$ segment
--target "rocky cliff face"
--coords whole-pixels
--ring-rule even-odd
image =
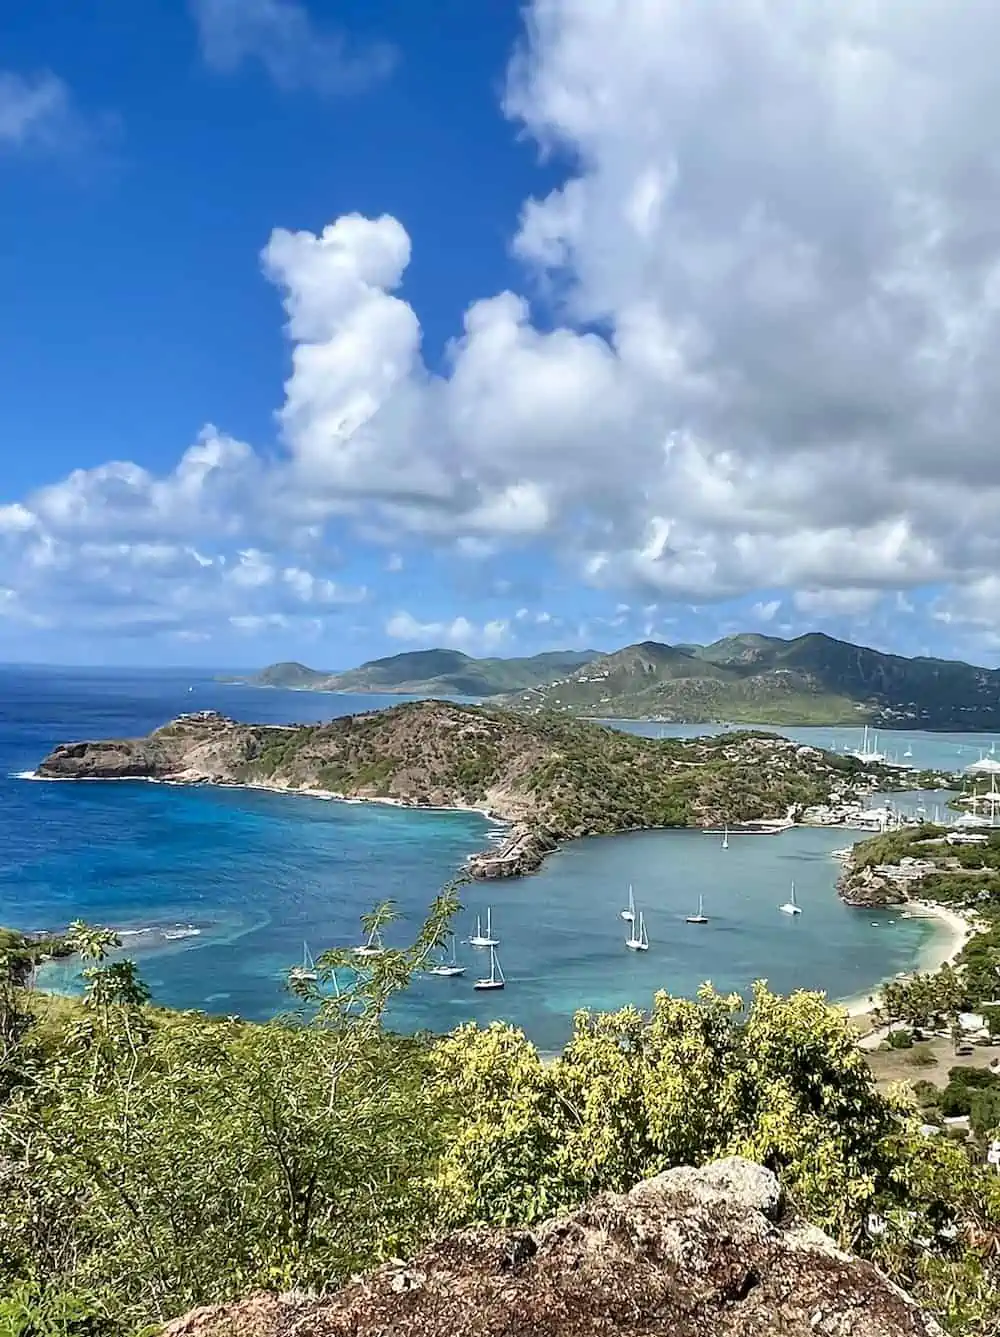
[[[116,779],[138,778],[196,782],[233,782],[244,768],[262,754],[271,736],[288,734],[289,730],[240,724],[218,713],[206,711],[180,717],[144,738],[77,742],[57,746],[38,766],[37,775],[50,779]]]
[[[430,1247],[409,1264],[391,1264],[325,1298],[259,1295],[241,1303],[200,1309],[169,1325],[163,1337],[944,1337],[939,1326],[869,1264],[840,1252],[828,1237],[788,1216],[774,1175],[752,1163],[732,1157],[699,1170],[680,1167],[639,1185],[627,1195],[604,1195],[572,1215],[547,1222],[532,1232],[478,1230],[455,1234]]]
[[[898,905],[907,902],[907,889],[899,880],[868,866],[857,869],[849,866],[837,881],[838,894],[845,903],[853,907]]]

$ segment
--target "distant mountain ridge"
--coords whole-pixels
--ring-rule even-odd
[[[456,650],[439,648],[405,653],[366,662],[354,669],[338,672],[315,670],[297,662],[277,663],[242,681],[258,686],[359,693],[488,697],[545,685],[601,656],[597,650],[552,651],[525,658],[474,658]]]
[[[730,636],[706,646],[671,646],[650,640],[595,659],[557,681],[520,694],[515,704],[530,710],[552,709],[607,718],[650,718],[668,721],[840,725],[869,722],[885,726],[964,730],[1000,728],[1000,671],[948,660],[888,654],[814,632],[790,640],[754,633]]]
[[[549,710],[608,718],[645,718],[696,723],[727,721],[732,723],[846,725],[869,722],[884,726],[959,730],[1000,729],[1000,671],[955,661],[889,654],[814,632],[790,640],[753,632],[727,637],[706,646],[643,641],[606,655],[597,651],[555,651],[526,658],[474,658],[449,648],[414,651],[370,661],[354,669],[331,674],[293,662],[272,665],[247,680],[255,685],[344,692],[501,698],[503,704],[530,711]]]

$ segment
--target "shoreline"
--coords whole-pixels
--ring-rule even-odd
[[[376,804],[405,811],[445,814],[458,813],[480,817],[513,840],[522,828],[516,818],[504,818],[486,806],[458,802],[446,805],[425,805],[390,796],[366,795],[348,795],[331,790],[298,788],[263,780],[251,782],[176,777],[164,778],[145,776],[93,776],[69,777],[40,775],[35,771],[12,772],[12,777],[34,782],[78,782],[82,780],[136,781],[177,787],[245,790],[284,795],[293,795],[346,804]],[[933,971],[954,960],[977,930],[968,916],[928,901],[913,899],[896,906],[902,916],[935,921],[935,931],[930,940],[921,946],[917,959],[909,970],[898,973],[909,977],[917,973]],[[866,993],[828,1000],[853,1019],[860,1020],[875,1011],[883,986],[899,975],[889,975],[878,979]],[[773,835],[796,829],[856,830],[860,828],[838,823],[807,823],[799,821],[775,826]],[[468,859],[497,857],[497,847],[489,839],[486,848]],[[653,827],[640,830],[674,830],[703,831],[699,827]],[[616,835],[636,834],[634,829],[605,834]],[[495,879],[476,877],[475,882]],[[836,897],[836,883],[831,889]]]
[[[544,831],[527,823],[523,815],[504,816],[492,807],[458,801],[443,805],[422,804],[391,796],[351,795],[318,788],[299,788],[263,780],[252,781],[212,779],[204,776],[94,775],[72,776],[41,775],[36,771],[13,772],[11,777],[37,783],[134,782],[180,787],[243,790],[298,796],[348,804],[379,804],[403,811],[476,815],[506,835],[499,847],[487,836],[485,847],[468,856],[461,870],[474,882],[490,882],[537,872],[548,856],[572,841],[590,836],[616,836],[652,831],[687,830],[714,834],[715,828],[692,826],[640,826],[605,832],[591,832],[552,839],[547,837]],[[745,832],[736,827],[730,829],[731,835],[777,835],[807,824],[776,818],[761,818],[756,828],[749,822]],[[511,856],[522,861],[522,866],[512,872]]]
[[[474,814],[497,826],[510,827],[514,823],[484,806],[460,803],[445,805],[418,804],[390,796],[348,795],[329,790],[298,788],[260,781],[256,782],[174,778],[163,778],[148,776],[54,776],[40,775],[35,771],[28,770],[11,773],[10,778],[42,783],[143,783],[176,787],[248,790],[298,796],[352,805],[375,804],[413,812]]]
[[[972,912],[960,912],[936,903],[917,898],[900,903],[897,907],[901,915],[932,922],[936,930],[932,938],[923,946],[914,968],[900,974],[909,979],[917,973],[931,973],[955,961],[966,945],[979,932]],[[871,1015],[877,1008],[883,986],[900,976],[896,975],[881,979],[869,993],[835,1001],[851,1019],[860,1020]]]

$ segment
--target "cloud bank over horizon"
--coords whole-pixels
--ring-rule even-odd
[[[526,610],[518,594],[503,617],[404,609],[344,574],[344,545],[365,544],[391,573],[402,552],[428,550],[457,569],[505,554],[542,553],[558,578],[588,591],[624,632],[667,631],[673,605],[715,609],[720,631],[733,616],[772,632],[835,619],[886,641],[909,618],[936,647],[992,656],[1000,646],[1000,456],[991,439],[1000,399],[992,355],[1000,333],[1000,172],[991,121],[1000,9],[957,10],[939,0],[891,10],[856,0],[768,0],[603,4],[534,0],[510,68],[503,109],[515,130],[569,166],[560,186],[524,204],[510,245],[524,269],[524,287],[473,300],[440,363],[425,356],[419,315],[402,294],[412,246],[403,219],[344,214],[317,233],[276,227],[261,254],[262,270],[283,300],[291,359],[275,448],[256,448],[207,425],[164,477],[123,460],[80,471],[0,507],[0,615],[34,626],[199,640],[219,628],[321,635],[329,617],[369,616],[391,643],[439,640],[477,650],[513,645],[523,633],[552,635],[553,594]],[[199,11],[219,18],[226,6],[202,0]],[[561,633],[579,644],[595,624]],[[267,0],[264,17],[293,7]]]

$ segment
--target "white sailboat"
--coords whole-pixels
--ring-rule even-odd
[[[850,754],[864,764],[885,762],[886,755],[878,750],[878,733],[874,732],[873,741],[870,741],[869,726],[865,724],[861,748],[853,750]]]
[[[495,951],[495,946],[490,944],[490,962],[491,968],[489,977],[478,979],[473,986],[477,990],[496,990],[505,988],[505,978]]]
[[[990,821],[986,818],[980,816],[978,812],[979,794],[973,790],[971,801],[971,810],[963,813],[951,824],[956,827],[982,827],[990,825]]]
[[[354,955],[363,958],[371,958],[381,956],[384,952],[384,948],[378,928],[373,927],[365,944],[353,948]]]
[[[726,851],[729,847],[729,839],[728,824],[725,825],[723,838],[721,848]]]
[[[903,754],[903,758],[911,758],[913,754],[912,749],[912,745],[908,742],[905,750]]]
[[[633,888],[629,883],[628,894],[628,908],[621,911],[620,916],[622,920],[628,923],[634,923],[635,917],[635,908]]]
[[[791,884],[790,900],[779,906],[779,911],[791,916],[802,914],[801,906],[797,905],[794,880]]]
[[[451,956],[450,961],[442,961],[430,967],[428,973],[440,977],[457,977],[465,974],[466,967],[457,962],[455,934],[451,934]]]
[[[315,981],[318,977],[314,961],[306,943],[303,941],[303,959],[302,964],[293,967],[290,973],[297,981]]]
[[[648,951],[649,943],[643,915],[639,910],[637,927],[634,923],[630,935],[625,942],[626,947],[635,951]]]
[[[709,922],[708,917],[704,914],[703,901],[703,896],[699,894],[699,901],[697,914],[686,916],[686,922],[690,924],[703,924]]]
[[[487,907],[485,933],[483,929],[480,916],[477,915],[476,933],[469,938],[470,945],[478,948],[493,947],[499,945],[499,940],[493,936],[491,922],[491,907]]]

